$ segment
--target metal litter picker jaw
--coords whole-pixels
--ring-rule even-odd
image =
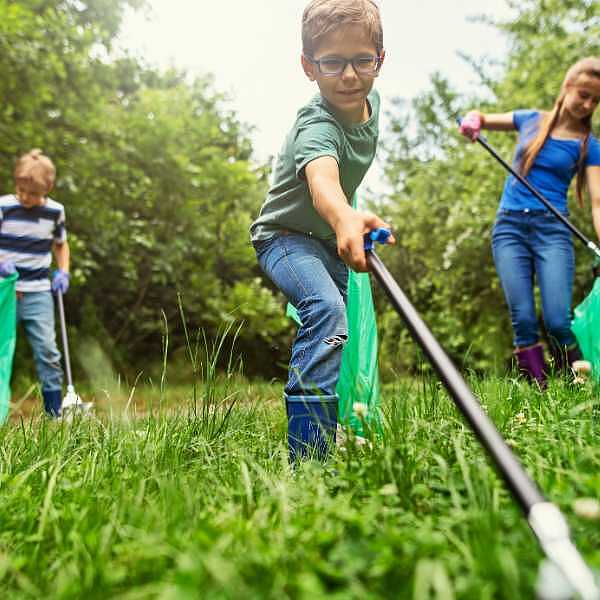
[[[56,295],[59,312],[64,359],[65,363],[67,380],[67,392],[63,399],[61,409],[61,416],[63,419],[70,420],[77,414],[86,415],[90,414],[93,408],[93,402],[83,402],[80,397],[75,391],[72,380],[69,349],[66,327],[66,322],[62,292],[58,291]]]
[[[567,522],[558,508],[544,498],[541,492],[525,470],[482,408],[464,379],[375,252],[374,242],[385,243],[391,232],[384,229],[377,229],[365,236],[365,247],[367,262],[372,273],[382,287],[394,307],[409,329],[413,338],[422,349],[452,398],[480,442],[487,451],[512,494],[522,510],[545,555],[556,568],[552,571],[546,567],[540,571],[542,580],[538,582],[537,590],[538,598],[558,600],[570,598],[576,593],[583,600],[600,600],[600,590],[591,571],[570,539]],[[558,587],[565,590],[564,595],[557,595]],[[553,582],[542,579],[552,576]],[[548,589],[553,595],[545,594]],[[559,586],[555,585],[558,578]]]

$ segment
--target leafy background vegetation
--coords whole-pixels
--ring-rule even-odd
[[[248,374],[266,377],[283,375],[292,331],[282,312],[282,299],[261,276],[248,240],[248,228],[265,195],[269,168],[252,161],[251,128],[238,120],[219,91],[212,75],[192,79],[183,72],[157,70],[112,48],[125,8],[142,9],[143,0],[92,0],[85,3],[67,0],[0,0],[0,95],[3,101],[0,122],[0,189],[11,192],[14,158],[31,147],[41,147],[56,160],[59,176],[54,196],[66,205],[73,252],[73,285],[66,302],[77,356],[99,347],[119,372],[129,376],[160,362],[161,341],[166,319],[172,351],[181,351],[185,340],[178,307],[179,293],[192,329],[202,328],[213,336],[223,321],[243,320],[237,344]],[[507,23],[489,23],[503,31],[510,42],[507,57],[468,57],[481,80],[480,95],[470,98],[451,88],[441,72],[432,77],[430,88],[408,105],[399,97],[392,108],[393,126],[385,137],[382,155],[391,191],[389,197],[377,200],[376,208],[393,221],[400,243],[396,248],[382,251],[386,263],[455,359],[476,370],[503,369],[510,354],[510,327],[490,253],[490,232],[504,174],[483,151],[457,138],[454,117],[475,105],[492,111],[551,106],[566,68],[580,56],[600,53],[600,24],[594,1],[529,0],[513,4],[519,18]],[[377,296],[384,375],[414,368],[418,361],[406,331],[382,297]],[[589,263],[580,257],[575,298],[581,300],[589,284]],[[512,135],[491,135],[489,140],[510,158],[514,141]],[[588,207],[574,211],[574,218],[586,231],[591,231]],[[20,344],[17,365],[27,365],[29,352]]]

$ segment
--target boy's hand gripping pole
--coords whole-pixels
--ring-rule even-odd
[[[474,139],[482,146],[512,175],[523,185],[550,211],[582,242],[600,259],[600,247],[587,237],[574,225],[526,179],[504,160],[488,142],[484,136],[479,135]],[[461,120],[458,116],[456,119],[460,126]]]
[[[523,511],[545,554],[560,570],[573,589],[577,591],[583,600],[600,600],[600,591],[596,584],[593,574],[570,539],[568,525],[560,510],[552,503],[548,502],[525,470],[482,408],[466,382],[374,250],[374,242],[384,243],[391,233],[386,230],[378,229],[365,236],[365,247],[367,262],[372,273],[384,290],[393,306],[408,327],[412,336],[424,352],[452,398],[481,443],[488,452],[505,482]]]

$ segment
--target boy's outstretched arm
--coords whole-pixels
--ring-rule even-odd
[[[357,272],[364,272],[368,271],[364,247],[363,235],[378,227],[384,227],[390,229],[390,225],[372,213],[365,211],[357,211],[350,206],[339,181],[339,171],[337,162],[333,157],[323,156],[312,161],[305,167],[305,173],[314,207],[321,216],[332,228],[336,234],[338,254],[347,265]],[[395,243],[395,239],[391,235],[387,243]]]

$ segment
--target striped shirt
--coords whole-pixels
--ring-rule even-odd
[[[50,290],[49,279],[53,242],[64,243],[67,238],[65,226],[65,214],[63,205],[47,197],[44,205],[27,208],[23,207],[15,195],[0,196],[0,262],[9,261],[14,263],[19,274],[16,286],[17,291],[29,292]]]

